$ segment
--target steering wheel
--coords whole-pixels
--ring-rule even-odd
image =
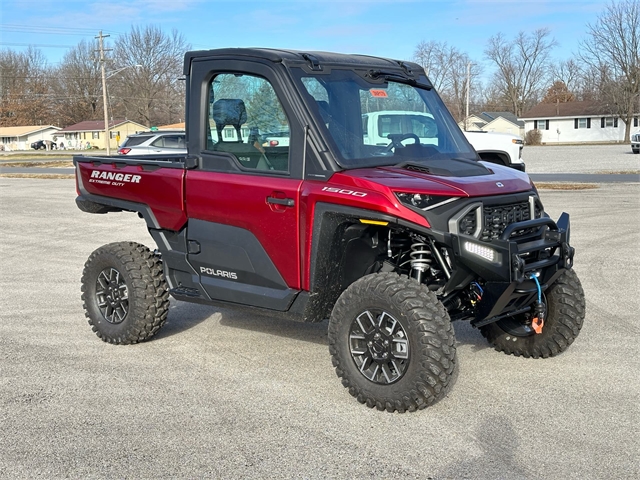
[[[403,133],[399,134],[390,134],[386,137],[392,141],[386,146],[384,153],[387,154],[391,153],[394,148],[403,148],[404,146],[401,142],[407,139],[413,139],[415,144],[420,144],[420,139],[416,134],[412,133]]]

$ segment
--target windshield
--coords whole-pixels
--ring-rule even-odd
[[[334,68],[328,73],[312,74],[295,67],[292,72],[312,107],[319,123],[336,152],[338,163],[345,168],[390,165],[406,162],[431,164],[435,161],[445,161],[453,158],[477,160],[476,154],[462,133],[445,106],[433,89],[398,82],[390,78],[384,81],[372,80],[352,70]]]

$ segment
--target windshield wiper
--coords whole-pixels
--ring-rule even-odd
[[[433,89],[431,85],[418,82],[417,80],[411,77],[401,74],[403,73],[389,71],[379,70],[370,70],[368,74],[369,77],[374,80],[380,79],[381,77],[385,80],[392,80],[398,82],[420,87],[429,90]]]

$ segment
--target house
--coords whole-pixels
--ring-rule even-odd
[[[179,122],[181,123],[177,123],[166,125],[158,126],[157,129],[160,130],[185,130],[185,122]]]
[[[92,120],[90,121],[84,121],[61,129],[58,133],[58,137],[63,136],[64,143],[71,148],[78,149],[86,148],[87,145],[101,149],[106,149],[104,120]],[[109,123],[110,148],[117,148],[119,144],[129,135],[142,131],[148,130],[147,126],[128,120],[111,120]]]
[[[625,123],[615,115],[611,114],[608,106],[592,101],[576,101],[561,103],[540,103],[525,113],[519,118],[525,122],[525,133],[536,128],[542,133],[542,144],[575,143],[602,143],[619,142],[624,141]]]
[[[524,137],[524,122],[520,120],[511,112],[482,112],[481,114],[475,115],[470,115],[466,120],[466,126],[464,120],[459,123],[460,128],[472,131],[480,131],[508,133]]]
[[[16,150],[26,150],[30,149],[31,143],[41,140],[45,140],[56,141],[56,134],[61,128],[51,125],[41,125],[37,126],[26,126],[0,127],[0,144],[3,150],[9,151]]]

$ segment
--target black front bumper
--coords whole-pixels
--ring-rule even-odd
[[[483,295],[476,307],[476,315],[472,322],[477,325],[484,325],[504,317],[528,310],[528,306],[533,303],[537,295],[537,287],[529,275],[536,275],[543,290],[548,289],[563,271],[572,267],[574,250],[569,244],[570,230],[570,222],[568,213],[563,213],[556,223],[547,217],[509,224],[497,239],[487,242],[465,235],[451,235],[451,243],[456,267],[451,278],[445,287],[445,293],[452,291],[468,282],[470,276],[476,276],[483,280]],[[515,238],[513,232],[532,232]]]

